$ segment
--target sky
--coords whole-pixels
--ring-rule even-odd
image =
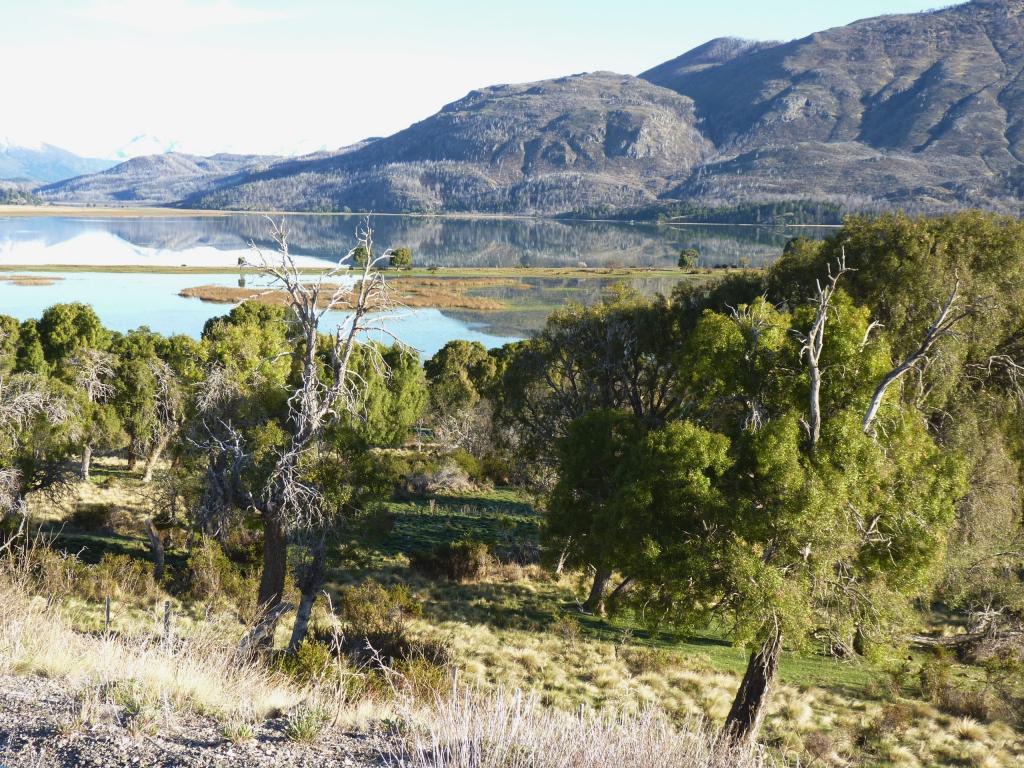
[[[113,158],[169,149],[205,154],[221,151],[284,154],[337,148],[371,136],[386,136],[426,117],[475,88],[603,69],[635,75],[715,37],[731,36],[765,40],[787,40],[870,16],[936,8],[936,0],[533,0],[496,3],[492,0],[65,0],[0,0],[0,45],[5,63],[0,92],[0,137],[24,144],[50,143],[86,156]]]

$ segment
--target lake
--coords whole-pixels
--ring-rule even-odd
[[[768,265],[796,231],[749,227],[661,226],[647,223],[562,221],[530,219],[453,218],[382,215],[373,217],[374,241],[381,247],[411,247],[415,266],[445,268],[499,267],[516,269],[522,285],[510,292],[511,311],[411,309],[389,322],[389,329],[428,357],[452,338],[472,339],[493,347],[530,334],[553,308],[569,301],[595,301],[613,280],[532,278],[530,267],[644,267],[664,270],[674,268],[680,249],[697,248],[702,266]],[[49,285],[19,285],[0,279],[0,312],[25,320],[57,302],[82,301],[92,304],[107,327],[122,331],[145,325],[158,332],[198,335],[207,319],[227,312],[231,307],[177,296],[181,289],[201,284],[236,285],[240,275],[161,273],[160,268],[195,267],[235,268],[252,244],[269,248],[269,222],[260,215],[190,216],[64,216],[0,217],[0,267],[19,266],[18,274],[55,278]],[[352,248],[362,216],[290,215],[282,217],[290,235],[291,250],[304,266],[315,267],[336,259]],[[669,292],[676,277],[633,280],[643,293]],[[43,273],[31,268],[45,266],[97,267],[97,271]],[[112,273],[100,269],[128,265],[144,269]],[[821,237],[828,229],[800,230],[798,234]]]

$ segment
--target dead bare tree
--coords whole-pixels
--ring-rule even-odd
[[[284,590],[287,562],[287,535],[290,528],[320,527],[331,513],[319,488],[303,476],[303,460],[317,451],[325,428],[344,413],[357,413],[360,389],[366,384],[353,365],[354,353],[370,333],[394,337],[381,326],[382,312],[391,306],[387,285],[380,268],[390,260],[390,250],[374,256],[371,228],[367,220],[357,231],[357,245],[330,268],[309,279],[289,251],[287,232],[282,224],[271,222],[275,250],[270,254],[253,245],[253,258],[245,263],[269,281],[269,288],[285,292],[297,349],[302,356],[298,382],[288,399],[286,444],[277,455],[263,491],[249,495],[252,506],[262,517],[264,533],[261,579],[257,601],[266,616],[280,616],[274,609],[280,604]],[[331,336],[330,349],[321,350],[321,325],[328,311],[346,313]],[[354,287],[330,282],[350,274],[358,253],[364,255]],[[387,374],[385,363],[372,345],[366,346],[369,359],[379,372]]]
[[[798,333],[797,337],[802,344],[801,356],[807,360],[810,385],[809,404],[809,423],[807,427],[810,444],[813,450],[819,441],[822,421],[820,403],[821,377],[821,367],[820,363],[824,342],[826,326],[831,309],[831,304],[838,282],[842,276],[852,270],[846,266],[845,250],[834,265],[829,265],[826,283],[817,280],[817,292],[814,302],[816,306],[815,317],[810,329],[805,333]]]
[[[865,434],[871,434],[872,426],[887,390],[906,373],[927,361],[930,353],[939,340],[950,335],[957,324],[970,314],[970,309],[958,309],[960,283],[957,279],[948,298],[941,308],[935,320],[927,330],[919,346],[884,376],[874,392],[862,423],[862,428]]]
[[[173,369],[164,361],[155,358],[150,364],[156,383],[155,401],[157,421],[151,439],[151,446],[146,457],[142,478],[143,483],[148,484],[152,479],[155,466],[178,429],[184,414],[184,398],[178,378]]]
[[[63,424],[70,416],[66,403],[49,392],[43,379],[33,374],[20,374],[7,378],[0,376],[0,515],[19,512],[25,506],[21,472],[15,466],[3,466],[3,462],[12,457],[5,455],[17,452],[17,434],[35,418],[43,416],[52,424]]]
[[[84,393],[90,405],[106,402],[114,393],[114,387],[111,382],[114,376],[113,356],[105,352],[90,349],[74,357],[71,362],[75,370],[75,383]],[[83,441],[81,463],[81,479],[87,482],[90,478],[90,471],[93,448],[88,429],[83,432]]]

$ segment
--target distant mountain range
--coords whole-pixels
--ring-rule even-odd
[[[60,148],[44,143],[33,146],[0,136],[0,180],[41,183],[56,181],[84,174],[89,174],[106,169],[114,165],[114,161],[89,158],[84,158]]]
[[[930,211],[977,206],[1021,214],[1024,195],[1024,0],[976,0],[940,11],[869,19],[783,44],[717,39],[634,77],[609,73],[582,74],[538,83],[496,86],[475,91],[400,133],[339,150],[289,159],[231,155],[202,158],[172,154],[133,160],[98,174],[51,184],[36,191],[43,199],[71,202],[164,204],[231,209],[425,211],[474,211],[543,214],[634,215],[798,201],[827,202],[851,209],[899,207]]]

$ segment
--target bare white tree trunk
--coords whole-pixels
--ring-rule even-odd
[[[152,481],[154,469],[162,454],[169,443],[171,436],[170,432],[164,432],[157,440],[147,456],[144,466],[141,482],[147,484]]]
[[[82,481],[87,482],[90,480],[90,476],[92,453],[92,446],[88,444],[83,446],[80,467],[80,477]]]
[[[969,313],[964,311],[953,314],[959,295],[959,281],[957,281],[950,295],[941,309],[937,318],[927,331],[919,347],[885,375],[874,392],[862,423],[863,432],[870,435],[872,426],[887,390],[906,373],[917,366],[921,361],[925,360],[937,341],[951,332],[953,327]]]
[[[830,309],[831,300],[835,292],[838,281],[848,270],[844,250],[834,270],[829,264],[827,284],[823,286],[821,282],[817,282],[816,311],[815,318],[809,331],[799,337],[802,343],[801,355],[807,360],[809,379],[809,421],[808,428],[809,438],[812,449],[816,446],[820,438],[822,420],[820,403],[821,375],[820,360],[824,343],[824,335]]]

